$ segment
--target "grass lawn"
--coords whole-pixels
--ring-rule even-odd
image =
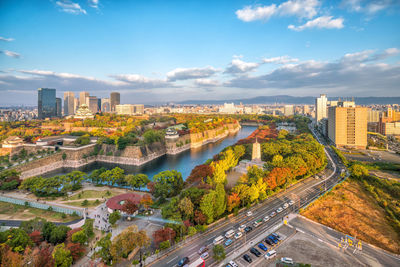
[[[396,228],[384,208],[381,207],[378,202],[370,192],[366,190],[362,181],[350,179],[337,186],[331,191],[312,204],[305,210],[301,212],[301,214],[315,221],[379,247],[397,254],[400,252],[400,233],[396,231]],[[399,200],[389,196],[385,195],[387,193],[382,191],[380,197],[387,197],[388,205],[399,205]],[[392,199],[389,203],[389,197]]]
[[[96,200],[88,200],[88,205],[84,206],[82,204],[82,203],[84,200],[85,199],[77,201],[72,201],[62,202],[62,204],[74,206],[78,207],[95,207],[101,204],[102,202],[103,204],[103,201],[97,202],[96,204]]]
[[[44,210],[30,207],[26,207],[21,205],[11,204],[13,203],[0,202],[0,218],[7,220],[27,220],[32,219],[36,217],[40,217],[50,221],[57,222],[68,222],[80,218],[79,216],[66,215],[66,217],[62,219],[62,213],[57,212]]]
[[[106,188],[103,190],[85,190],[79,193],[77,193],[67,199],[70,200],[78,200],[83,199],[81,200],[95,198],[101,199],[102,197],[109,198],[119,194],[121,194],[120,190],[110,189],[106,189]],[[108,191],[109,193],[109,194],[107,193]]]

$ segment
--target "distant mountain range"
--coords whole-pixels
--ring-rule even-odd
[[[244,104],[275,104],[273,103],[282,104],[314,104],[316,97],[308,96],[303,97],[299,97],[284,95],[277,95],[273,96],[260,96],[252,98],[237,99],[227,100],[188,100],[179,102],[179,104],[215,104],[232,103],[239,104],[240,102]],[[354,97],[354,101],[355,101],[357,105],[363,105],[378,104],[382,105],[393,104],[400,104],[400,97]],[[329,97],[328,95],[328,100],[338,100],[340,97]],[[352,100],[352,97],[344,98],[342,96],[341,100]]]

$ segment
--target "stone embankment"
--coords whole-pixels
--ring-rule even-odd
[[[20,166],[16,167],[17,171],[21,172],[21,179],[25,179],[30,177],[37,176],[59,169],[66,168],[79,168],[95,162],[100,162],[138,166],[142,165],[166,154],[175,155],[191,148],[194,148],[221,140],[231,134],[237,133],[241,128],[238,123],[231,123],[215,129],[205,131],[201,133],[196,133],[182,136],[174,140],[167,140],[166,144],[158,142],[144,147],[134,146],[128,146],[123,150],[118,150],[116,146],[103,144],[100,149],[100,151],[97,155],[93,155],[96,144],[91,144],[86,146],[75,148],[62,147],[59,152],[46,157],[29,162]]]

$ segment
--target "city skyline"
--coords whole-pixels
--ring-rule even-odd
[[[318,96],[321,92],[333,96],[399,96],[400,72],[400,38],[396,32],[400,25],[399,14],[399,4],[394,1],[351,1],[350,5],[342,1],[293,0],[289,1],[246,1],[190,2],[172,1],[167,5],[159,1],[145,2],[77,1],[4,1],[0,13],[0,90],[3,95],[0,105],[35,104],[34,97],[38,88],[56,88],[60,98],[67,91],[75,92],[88,91],[97,96],[103,98],[113,91],[121,92],[121,103],[142,103],[147,104],[206,99],[236,99],[273,95]],[[29,35],[25,31],[29,25]]]

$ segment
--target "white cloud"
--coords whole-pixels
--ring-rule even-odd
[[[87,14],[86,10],[82,8],[81,7],[78,3],[73,2],[69,0],[61,0],[56,2],[56,5],[59,6],[62,11],[67,13],[76,14]]]
[[[238,58],[234,58],[231,62],[230,64],[225,71],[225,73],[236,74],[241,74],[246,73],[250,71],[252,71],[259,67],[260,63],[250,62],[246,62]]]
[[[216,73],[218,72],[218,70],[210,66],[206,66],[208,67],[200,68],[177,68],[167,73],[167,77],[169,81],[186,80],[190,79],[205,78],[210,77]]]
[[[88,5],[93,8],[98,9],[99,7],[99,0],[88,0]]]
[[[0,53],[3,53],[7,56],[15,58],[20,58],[20,54],[18,53],[6,50],[2,50],[2,52],[0,49]]]
[[[248,22],[258,20],[267,20],[273,16],[295,16],[301,18],[311,18],[317,15],[320,4],[321,5],[320,1],[316,0],[289,0],[279,5],[273,4],[266,6],[247,6],[242,9],[240,9],[235,12],[238,18],[243,21]]]
[[[296,58],[290,58],[290,57],[286,55],[284,56],[268,58],[264,58],[263,61],[263,63],[267,63],[282,64],[286,64],[300,61]]]
[[[341,4],[343,4],[341,5],[347,7],[351,10],[349,11],[365,13],[369,15],[372,15],[386,9],[394,8],[395,7],[399,7],[400,3],[399,1],[395,0],[343,0]]]
[[[340,29],[344,27],[343,23],[344,19],[342,18],[333,19],[333,16],[322,16],[320,17],[319,17],[309,21],[302,25],[298,26],[293,25],[289,25],[288,28],[289,29],[297,31],[301,31],[305,29],[315,28],[322,29]]]
[[[174,87],[172,84],[165,80],[159,79],[154,79],[150,78],[137,74],[120,74],[118,75],[113,75],[109,76],[121,82],[122,82],[126,84],[134,85],[138,87],[142,86],[144,88],[159,88],[170,87]]]
[[[220,84],[220,82],[216,80],[208,79],[196,79],[195,81],[195,85],[202,87],[212,87],[219,86]]]
[[[0,35],[0,41],[10,42],[15,40],[13,38],[9,38],[1,37]]]

